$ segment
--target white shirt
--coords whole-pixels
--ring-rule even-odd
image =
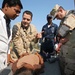
[[[7,30],[6,25],[6,20],[4,19],[4,15],[5,15],[0,9],[0,70],[4,69],[7,65],[7,57],[8,51],[10,54],[9,47],[9,43],[11,39],[11,37],[8,38],[7,32],[6,28]]]

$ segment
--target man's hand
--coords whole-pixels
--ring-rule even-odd
[[[42,33],[44,33],[44,31],[41,32],[36,34],[36,36],[38,39],[42,38]]]
[[[41,65],[44,64],[44,61],[41,55],[36,52],[35,54],[39,57],[39,62]]]
[[[29,53],[24,53],[20,55],[20,59],[21,58],[24,56],[29,55]]]
[[[56,46],[55,49],[59,54],[60,50],[60,49],[62,45],[62,43],[59,43],[54,46]]]
[[[62,38],[61,40],[60,38],[60,43],[64,44],[69,40],[66,38]]]
[[[7,59],[8,64],[16,62],[11,58],[10,54],[8,54],[7,57],[8,61]]]
[[[61,39],[60,39],[59,43],[58,43],[56,48],[54,49],[58,52],[59,52],[62,45],[66,43],[68,40],[69,39],[63,38]]]
[[[18,68],[19,69],[17,66],[17,61],[15,61],[12,65],[12,70],[14,74]]]
[[[36,64],[32,67],[34,67],[34,71],[35,70],[41,69],[41,65],[36,65]]]

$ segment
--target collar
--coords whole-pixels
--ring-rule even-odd
[[[0,16],[3,17],[5,16],[3,15],[5,15],[1,9],[0,10]]]
[[[25,30],[29,30],[27,29],[31,26],[30,25],[27,27],[25,27],[22,23],[21,21],[21,27]]]
[[[68,11],[67,9],[65,17],[69,12],[69,9]]]
[[[54,26],[54,23],[53,22],[50,24],[47,23],[47,27],[49,25],[50,26]]]
[[[5,21],[6,19],[6,23],[10,24],[11,20],[5,15],[4,16]]]
[[[0,8],[0,13],[1,15],[0,16],[4,18],[6,21],[6,22],[10,23],[11,20],[8,18],[6,16]]]
[[[65,16],[66,17],[63,17],[60,23],[61,24],[65,19],[66,18],[67,18],[68,13],[69,15],[69,10],[67,10]]]

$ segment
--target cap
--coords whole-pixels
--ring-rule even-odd
[[[57,12],[60,6],[59,6],[57,3],[51,11],[50,14],[51,15],[53,16],[53,19],[55,19],[56,15]]]
[[[52,15],[48,14],[47,17],[48,18],[52,18]]]

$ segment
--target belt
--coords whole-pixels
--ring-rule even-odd
[[[43,38],[42,42],[51,41],[54,39],[48,38]]]
[[[45,38],[45,41],[50,41],[52,39],[48,38]]]

